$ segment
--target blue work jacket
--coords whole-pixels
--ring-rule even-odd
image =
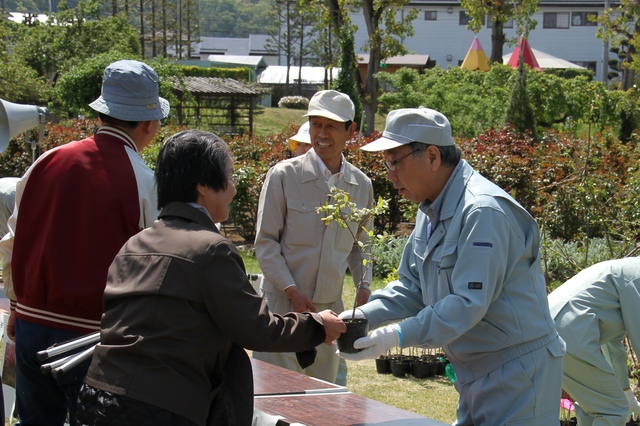
[[[564,348],[555,331],[548,307],[544,275],[541,267],[539,229],[533,217],[503,190],[483,177],[462,159],[462,164],[443,195],[439,222],[427,241],[428,216],[420,209],[416,219],[416,226],[405,247],[398,271],[399,280],[389,283],[384,290],[374,293],[369,302],[361,308],[369,320],[371,328],[399,321],[405,347],[443,348],[462,384],[480,377],[512,359],[543,346],[554,340],[560,342],[552,348],[562,357]]]

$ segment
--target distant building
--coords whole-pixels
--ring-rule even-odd
[[[602,41],[596,37],[597,24],[587,19],[591,15],[602,15],[604,8],[604,0],[540,0],[539,11],[532,16],[538,23],[536,28],[529,33],[528,41],[532,48],[594,71],[596,80],[602,80],[603,64],[607,65],[608,57]],[[438,67],[459,66],[463,61],[474,38],[477,35],[485,49],[487,56],[491,56],[491,33],[493,25],[491,19],[485,19],[485,26],[476,34],[465,28],[469,18],[457,0],[411,0],[398,15],[405,14],[412,9],[417,9],[419,13],[418,17],[413,23],[416,35],[403,40],[405,46],[411,53],[427,55]],[[351,15],[351,19],[358,29],[355,35],[356,54],[363,52],[362,47],[368,39],[363,13],[356,7]],[[516,38],[518,33],[512,20],[505,24],[505,33],[508,38]],[[504,45],[504,54],[512,52],[515,46]],[[611,0],[612,5],[619,4],[619,1]]]
[[[18,23],[24,23],[25,21],[30,22],[36,20],[42,23],[46,23],[49,16],[45,14],[35,13],[8,12],[8,20]]]
[[[401,68],[412,68],[421,73],[427,68],[431,68],[436,64],[430,59],[429,55],[425,55],[407,54],[409,55],[396,56],[385,59],[381,65],[381,71],[389,73],[394,73]],[[370,55],[359,53],[357,55],[357,64],[362,80],[366,80]]]
[[[293,95],[298,95],[310,98],[319,90],[324,89],[325,81],[329,84],[337,79],[340,68],[326,69],[324,67],[296,66],[291,66],[289,69],[289,93]],[[277,106],[278,102],[285,94],[284,92],[287,80],[287,66],[269,66],[261,73],[258,76],[257,82],[271,90],[271,94],[265,106]]]
[[[278,52],[271,50],[267,47],[269,36],[265,34],[254,34],[246,38],[220,37],[200,37],[200,41],[192,44],[189,60],[207,60],[210,55],[228,55],[237,57],[242,56],[260,56],[267,65],[278,65]],[[175,55],[175,51],[171,51],[170,54]]]

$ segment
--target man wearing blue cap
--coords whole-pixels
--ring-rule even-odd
[[[102,298],[109,266],[122,245],[133,235],[153,222],[158,214],[153,175],[138,153],[152,141],[158,130],[160,121],[169,114],[169,103],[159,96],[158,76],[151,67],[139,61],[123,60],[110,64],[104,71],[101,96],[89,105],[98,113],[102,125],[95,135],[83,140],[69,143],[46,152],[30,167],[17,185],[15,210],[9,221],[9,234],[3,239],[0,250],[4,256],[4,269],[11,268],[9,281],[5,273],[5,289],[11,301],[11,311],[7,334],[16,340],[16,399],[21,425],[63,425],[68,415],[70,424],[74,424],[77,394],[85,376],[89,360],[58,380],[41,372],[37,352],[50,346],[99,330],[102,311]]]
[[[388,284],[386,288],[372,295],[369,302],[357,309],[357,316],[368,318],[371,328],[381,327],[353,344],[362,352],[339,355],[349,360],[376,358],[394,347],[443,348],[457,375],[455,385],[460,395],[455,425],[497,425],[520,424],[545,426],[558,423],[564,343],[556,331],[546,300],[545,280],[540,262],[539,231],[535,220],[508,194],[475,171],[461,156],[459,148],[455,146],[448,119],[437,111],[423,107],[394,110],[388,114],[383,137],[364,146],[364,151],[382,151],[389,179],[398,191],[408,199],[420,203],[415,228],[406,245],[398,270],[399,279]],[[351,314],[343,311],[341,319]]]

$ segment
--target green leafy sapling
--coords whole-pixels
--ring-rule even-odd
[[[327,226],[333,221],[341,227],[349,230],[354,242],[358,244],[360,257],[362,265],[362,275],[357,282],[352,315],[352,320],[355,316],[355,310],[357,306],[357,294],[366,278],[367,272],[371,267],[370,243],[365,243],[360,238],[363,232],[369,236],[368,241],[372,241],[374,237],[373,229],[367,229],[368,222],[377,215],[385,213],[388,209],[388,200],[379,196],[375,205],[370,208],[358,208],[355,202],[351,201],[347,192],[337,187],[332,187],[330,195],[325,204],[317,208],[316,212],[326,215],[321,219]]]

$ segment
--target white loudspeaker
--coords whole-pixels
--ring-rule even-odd
[[[44,122],[45,117],[47,110],[43,107],[38,107],[34,105],[26,105],[13,103],[0,99],[0,152],[3,152],[7,147],[11,139],[19,134]]]

